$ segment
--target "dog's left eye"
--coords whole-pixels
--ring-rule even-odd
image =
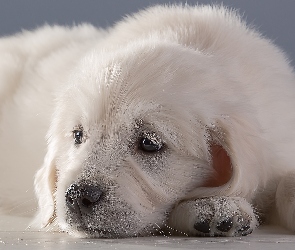
[[[77,130],[73,130],[73,137],[75,141],[75,144],[81,144],[83,139],[83,130],[81,129],[75,129]]]

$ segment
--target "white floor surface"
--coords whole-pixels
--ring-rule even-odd
[[[50,232],[34,232],[25,230],[25,226],[28,221],[22,218],[2,216],[0,219],[0,249],[7,249],[11,250],[18,249],[26,249],[30,250],[45,249],[63,249],[67,250],[100,249],[107,250],[112,249],[133,250],[159,249],[221,249],[242,249],[240,250],[252,249],[270,250],[279,249],[286,250],[290,249],[295,250],[295,235],[281,228],[266,226],[262,227],[249,236],[241,237],[200,238],[192,237],[151,237],[120,239],[80,239],[74,238],[64,233]]]

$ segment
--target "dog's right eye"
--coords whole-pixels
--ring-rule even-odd
[[[77,144],[81,144],[83,139],[83,130],[81,129],[76,129],[78,130],[73,130],[73,137],[76,145]]]
[[[139,141],[139,149],[143,151],[151,153],[156,152],[161,150],[163,146],[162,142],[159,138],[155,133],[144,133],[140,140]]]

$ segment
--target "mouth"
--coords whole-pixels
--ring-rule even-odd
[[[80,227],[78,230],[82,232],[85,236],[87,238],[101,238],[110,239],[114,239],[125,238],[121,234],[116,231],[112,229],[96,228]]]
[[[83,238],[95,238],[114,239],[118,239],[134,237],[142,237],[156,235],[158,234],[159,226],[156,227],[152,224],[142,225],[140,220],[138,221],[134,218],[126,218],[122,219],[122,217],[119,221],[113,222],[95,223],[95,219],[90,217],[83,220],[71,217],[67,217],[67,221],[68,227],[66,230],[68,233],[76,237]]]
[[[102,221],[102,217],[96,216],[95,217],[91,216],[77,216],[69,211],[66,214],[66,222],[68,226],[66,230],[69,234],[73,235],[80,238],[106,238],[115,239],[131,237],[137,237],[147,235],[147,232],[142,232],[147,230],[144,230],[139,226],[140,222],[136,223],[134,218],[129,218],[117,216],[112,220],[108,218],[104,221]],[[113,217],[115,216],[110,215],[106,217]]]
[[[88,225],[84,222],[79,221],[75,220],[75,221],[72,220],[67,222],[68,223],[68,227],[66,230],[69,234],[79,238],[103,238],[116,239],[120,238],[129,237],[123,235],[122,230],[120,232],[114,228],[110,228],[94,227]]]
[[[135,232],[131,232],[126,229],[120,228],[98,228],[100,227],[94,228],[83,225],[76,225],[74,228],[69,230],[68,233],[79,237],[80,238],[93,238],[114,239],[120,239],[125,238],[136,237],[147,236],[147,234]]]

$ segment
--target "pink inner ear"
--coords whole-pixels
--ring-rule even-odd
[[[233,170],[232,167],[230,158],[227,153],[225,149],[221,146],[220,145],[212,144],[210,147],[210,151],[212,155],[212,165],[215,171],[214,172],[213,176],[210,177],[205,183],[205,187],[216,187],[221,186],[225,184],[231,179]]]

